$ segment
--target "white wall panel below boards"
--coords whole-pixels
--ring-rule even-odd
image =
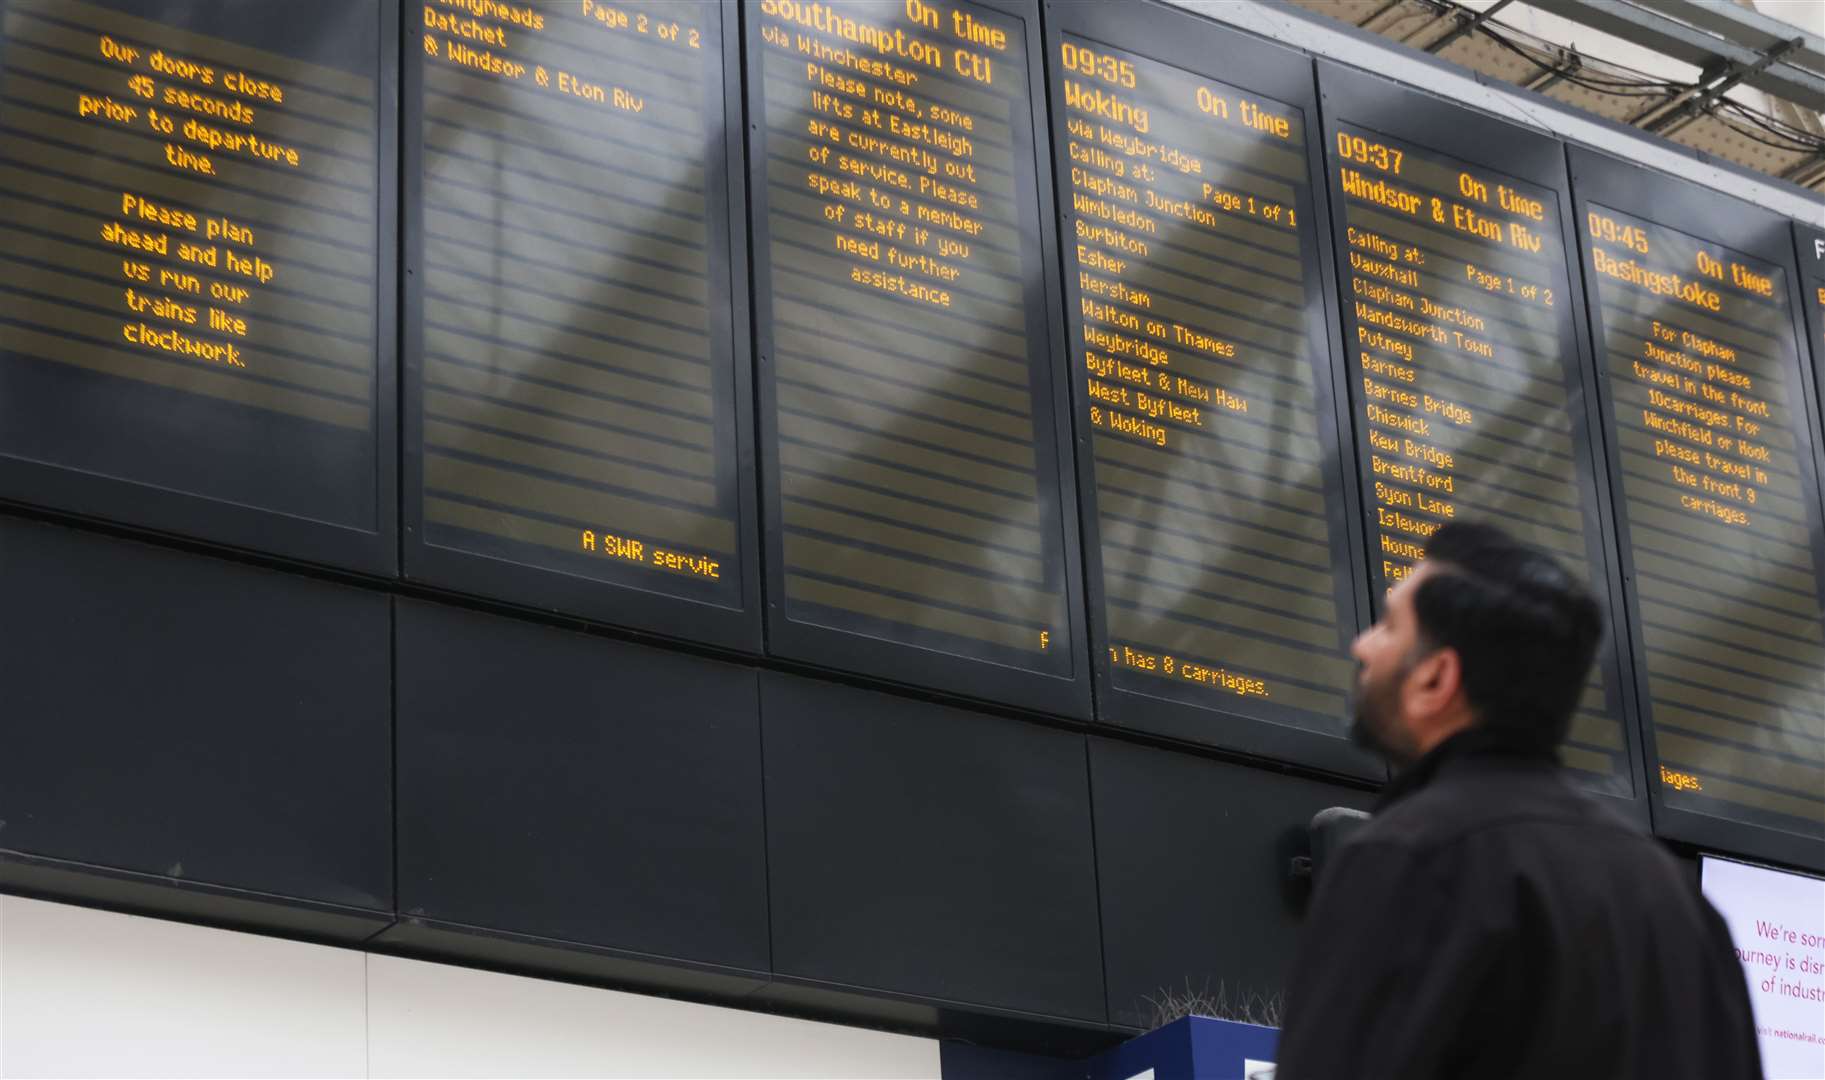
[[[365,958],[363,953],[0,895],[0,1077],[337,1077],[365,1075]]]
[[[0,895],[0,1077],[635,1077],[936,1078],[941,1074],[937,1041],[378,955]]]
[[[376,955],[369,958],[371,1075],[378,1078],[534,1076],[545,1077],[620,1077],[939,1078],[940,1068],[937,1041],[866,1030]]]

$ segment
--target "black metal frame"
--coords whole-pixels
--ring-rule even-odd
[[[1563,253],[1564,293],[1571,302],[1560,322],[1560,344],[1569,365],[1565,380],[1580,494],[1587,522],[1596,525],[1600,542],[1594,547],[1604,581],[1598,587],[1610,614],[1609,642],[1599,657],[1609,712],[1622,729],[1631,796],[1605,795],[1627,805],[1638,820],[1647,821],[1641,739],[1635,723],[1634,680],[1626,638],[1622,588],[1614,558],[1613,499],[1608,472],[1599,466],[1603,443],[1595,370],[1579,269],[1572,256],[1577,250],[1570,185],[1560,141],[1391,81],[1322,60],[1317,64],[1326,138],[1325,161],[1333,163],[1332,144],[1339,122],[1372,130],[1422,149],[1454,157],[1551,191],[1556,195]],[[1348,250],[1343,213],[1333,213],[1333,247],[1341,289],[1343,256]],[[1355,409],[1362,405],[1354,378],[1349,392]],[[1344,197],[1333,182],[1330,197],[1339,204]],[[1351,317],[1339,319],[1347,332],[1355,323]],[[1369,465],[1358,444],[1359,469]],[[1361,471],[1363,485],[1373,484],[1369,472]]]
[[[1789,325],[1783,329],[1794,334],[1795,360],[1803,332],[1790,222],[1777,214],[1708,189],[1573,145],[1567,151],[1586,292],[1593,346],[1596,342],[1595,271],[1586,252],[1588,236],[1584,222],[1588,203],[1597,202],[1642,219],[1697,235],[1693,227],[1702,227],[1706,235],[1729,237],[1728,246],[1783,269],[1788,284]],[[1707,848],[1825,869],[1825,838],[1813,838],[1753,823],[1666,805],[1662,784],[1647,784],[1655,831],[1665,837]],[[1825,529],[1817,496],[1825,459],[1821,454],[1818,404],[1811,365],[1799,361],[1792,397],[1804,407],[1805,427],[1793,433],[1809,441],[1808,453],[1796,455],[1796,467],[1801,470],[1801,493],[1816,496],[1808,504],[1815,567],[1825,568]],[[1636,682],[1635,688],[1645,766],[1658,767],[1646,657],[1635,590],[1625,587]],[[1624,586],[1635,579],[1635,566],[1622,499],[1611,510]],[[1603,415],[1610,416],[1614,393],[1606,363],[1595,364]],[[1609,438],[1606,464],[1612,486],[1620,489],[1620,456],[1615,440]]]
[[[1340,618],[1338,650],[1369,621],[1360,499],[1339,433],[1348,430],[1347,399],[1336,389],[1344,374],[1338,342],[1334,265],[1322,242],[1330,236],[1329,207],[1324,197],[1317,97],[1307,56],[1154,2],[1097,5],[1047,2],[1047,64],[1055,114],[1063,97],[1062,73],[1055,59],[1063,34],[1086,38],[1296,107],[1304,114],[1307,196],[1296,210],[1314,224],[1302,232],[1302,258],[1310,271],[1304,297],[1315,370],[1311,372],[1317,425],[1323,452],[1328,531],[1335,565],[1333,577]],[[1364,779],[1383,780],[1385,766],[1344,737],[1342,716],[1333,735],[1300,724],[1302,714],[1270,703],[1199,706],[1183,700],[1117,688],[1112,679],[1089,402],[1076,375],[1077,338],[1068,332],[1064,354],[1074,388],[1079,499],[1098,719],[1107,724]],[[1078,326],[1080,291],[1061,243],[1067,330]],[[1069,173],[1065,135],[1056,119],[1051,134],[1056,179]],[[1059,233],[1068,232],[1072,214],[1060,179]]]
[[[1048,130],[1041,31],[1037,0],[968,0],[974,4],[1024,23],[1033,145],[1013,148],[1017,162],[1023,150],[1031,154],[1038,210],[1023,223],[1037,229],[1040,251],[1027,283],[1029,360],[1048,388],[1033,395],[1042,496],[1056,492],[1054,528],[1060,531],[1061,574],[1073,661],[1070,675],[1062,677],[792,619],[786,613],[777,411],[770,364],[774,349],[771,315],[772,279],[766,225],[768,202],[763,123],[765,94],[760,41],[751,21],[744,25],[747,67],[754,334],[759,422],[768,653],[785,659],[865,675],[895,683],[1080,720],[1091,718],[1083,604],[1075,487],[1067,481],[1072,474],[1068,398],[1057,361],[1061,312],[1057,278],[1050,158],[1040,140]]]
[[[742,150],[740,57],[735,0],[720,0],[724,123],[706,174],[711,186],[710,244],[726,243],[727,257],[720,268],[713,250],[708,284],[711,314],[727,320],[711,336],[726,341],[723,372],[733,406],[733,426],[717,466],[733,470],[741,584],[739,606],[731,607],[621,581],[575,575],[558,569],[430,543],[425,539],[423,505],[423,264],[422,147],[417,137],[423,118],[423,58],[414,48],[404,60],[402,125],[404,218],[400,245],[405,257],[402,316],[403,400],[402,571],[406,580],[602,623],[752,653],[760,652],[760,566],[754,538],[754,466],[752,424],[752,369],[749,359],[745,189]]]
[[[0,454],[0,502],[34,506],[255,553],[387,578],[397,571],[397,329],[399,309],[397,291],[398,152],[400,0],[376,0],[376,20],[375,346],[371,438],[375,504],[373,530],[347,526],[42,461]],[[0,27],[0,48],[6,43]]]

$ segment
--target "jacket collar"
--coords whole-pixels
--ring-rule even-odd
[[[1503,730],[1478,726],[1461,731],[1441,743],[1407,768],[1395,774],[1378,799],[1375,810],[1379,812],[1430,784],[1441,773],[1471,759],[1498,758],[1556,767],[1559,763],[1556,749],[1544,749]]]

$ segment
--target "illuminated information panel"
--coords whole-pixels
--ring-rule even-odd
[[[1759,824],[1817,839],[1825,838],[1825,652],[1818,571],[1819,512],[1812,447],[1795,346],[1787,269],[1715,241],[1624,212],[1584,190],[1580,174],[1586,266],[1596,340],[1606,368],[1611,447],[1625,555],[1632,563],[1632,603],[1660,801],[1668,808]]]
[[[1378,597],[1413,571],[1432,532],[1458,518],[1490,522],[1560,558],[1606,596],[1609,576],[1594,475],[1559,199],[1556,191],[1350,122],[1333,124],[1327,140],[1340,250],[1340,284],[1369,542],[1371,584]],[[1592,787],[1627,798],[1634,792],[1613,639],[1606,647],[1579,706],[1561,756]]]
[[[1358,619],[1334,407],[1305,112],[1294,105],[1067,31],[1054,44],[1054,141],[1066,227],[1063,243],[1075,391],[1092,452],[1084,500],[1095,519],[1089,565],[1099,569],[1107,688],[1210,710],[1171,733],[1247,745],[1221,713],[1297,726],[1342,740],[1355,664],[1346,653]],[[1144,727],[1153,705],[1104,705]],[[1207,33],[1191,20],[1175,20],[1157,32]],[[1198,62],[1232,73],[1235,68],[1197,48]]]
[[[714,4],[639,3],[489,4],[429,0],[408,10],[408,51],[418,59],[422,265],[419,407],[423,543],[483,557],[526,568],[579,578],[732,607],[741,605],[742,574],[723,128],[723,8]],[[573,595],[556,601],[573,609],[604,606]]]
[[[749,19],[754,182],[757,286],[762,422],[773,479],[764,488],[785,629],[805,624],[1049,676],[1071,676],[1074,651],[1064,548],[1037,189],[1027,25],[995,8],[969,3],[838,3],[759,0]]]
[[[134,520],[147,490],[211,500],[151,523],[219,538],[241,539],[254,529],[206,524],[253,510],[291,519],[259,526],[266,547],[311,558],[339,558],[348,536],[316,546],[326,532],[375,533],[381,529],[377,447],[377,246],[379,25],[376,5],[356,0],[255,11],[247,5],[8,0],[0,38],[0,350],[0,454],[85,474],[55,486],[47,500],[60,504],[105,478],[140,492],[73,508]]]

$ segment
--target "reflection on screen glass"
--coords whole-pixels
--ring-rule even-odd
[[[1641,641],[1658,782],[1666,805],[1825,837],[1825,653],[1815,540],[1820,529],[1806,413],[1802,401],[1784,270],[1693,235],[1591,203],[1583,225],[1594,296],[1593,321],[1609,373],[1612,438],[1619,467],[1619,514],[1634,567],[1632,599]]]
[[[1091,433],[1110,678],[1114,688],[1340,734],[1353,667],[1344,650],[1356,624],[1346,540],[1328,505],[1337,448],[1321,434],[1331,421],[1324,319],[1313,256],[1305,119],[1297,107],[1069,34],[1060,43],[1061,188],[1070,194],[1065,266],[1078,301],[1069,314],[1081,422]]]
[[[1051,674],[1072,671],[1047,357],[1025,26],[977,5],[762,4],[753,17],[763,102],[758,110],[766,212],[755,258],[773,345],[761,371],[771,386],[778,457],[777,488],[767,491],[780,521],[786,618]]]
[[[427,542],[633,587],[730,604],[740,596],[722,140],[723,69],[720,7],[710,4],[633,3],[570,5],[507,3],[490,21],[461,18],[428,8],[409,49],[422,60],[423,306],[423,517]]]
[[[0,320],[0,453],[361,530],[375,528],[377,109],[377,18],[370,3],[339,0],[258,19],[230,6],[11,0],[0,28]]]
[[[1554,191],[1347,123],[1334,129],[1329,147],[1344,243],[1344,319],[1376,597],[1413,571],[1432,532],[1455,519],[1487,520],[1563,560],[1604,596],[1608,578],[1588,441],[1557,195]],[[1633,792],[1613,641],[1587,684],[1561,757],[1592,788],[1624,796]]]

